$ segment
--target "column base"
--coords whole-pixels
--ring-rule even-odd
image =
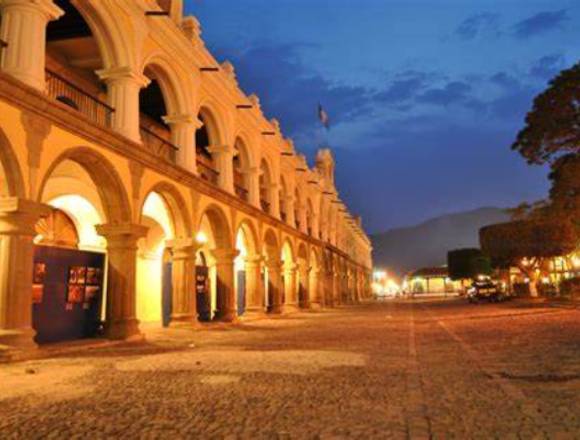
[[[299,312],[299,308],[297,304],[284,304],[282,307],[282,312],[285,314],[290,314]]]
[[[215,315],[213,320],[215,321],[233,323],[231,322],[235,322],[238,320],[237,311],[233,310],[231,311],[226,311],[222,313],[216,311],[216,315]]]
[[[272,306],[268,306],[267,311],[268,314],[277,315],[282,314],[283,310],[283,306],[281,305],[270,305]]]
[[[265,319],[267,316],[266,311],[262,308],[253,308],[249,309],[246,309],[246,310],[243,315],[239,316],[238,318],[242,320],[250,320]]]
[[[307,310],[311,308],[311,303],[308,301],[304,302],[299,303],[299,308],[302,310]]]
[[[134,318],[132,319],[110,321],[107,325],[105,334],[108,339],[117,340],[140,340],[144,339],[144,335],[140,332],[139,327],[139,321]]]
[[[200,326],[198,319],[192,315],[176,315],[171,317],[169,324],[169,328],[196,328]]]
[[[321,302],[313,301],[315,302],[311,302],[310,305],[309,309],[312,310],[320,310],[324,308],[323,304]]]
[[[17,360],[22,357],[25,353],[37,350],[38,346],[34,341],[34,337],[36,333],[33,329],[14,330],[0,330],[0,363]]]

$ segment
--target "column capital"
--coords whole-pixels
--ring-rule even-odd
[[[35,227],[36,223],[40,218],[48,216],[52,209],[47,205],[30,200],[13,197],[0,198],[0,234],[7,235],[24,235],[34,237],[36,233]]]
[[[8,8],[20,8],[34,11],[42,13],[45,17],[47,21],[57,20],[59,18],[64,15],[64,11],[60,8],[51,0],[0,0],[0,10],[2,11]]]
[[[252,265],[259,265],[263,262],[265,261],[264,257],[260,255],[257,255],[253,256],[246,256],[244,260],[246,264],[247,265],[251,266]]]
[[[210,251],[211,255],[216,259],[216,264],[222,264],[233,263],[233,260],[238,256],[240,252],[236,249],[226,248],[217,248],[219,249],[214,249]]]
[[[210,153],[214,154],[215,153],[219,154],[222,153],[233,153],[234,148],[233,147],[233,146],[226,144],[222,144],[224,145],[211,145],[207,147],[207,149]]]
[[[173,114],[171,115],[163,116],[162,118],[166,124],[171,125],[191,125],[198,129],[202,127],[203,123],[196,115],[192,114]]]
[[[95,225],[96,232],[107,239],[107,247],[109,248],[113,246],[124,247],[136,247],[137,240],[147,235],[148,227],[139,224],[125,223],[108,223],[108,224]]]
[[[188,238],[178,238],[171,240],[166,240],[166,247],[171,249],[173,252],[173,260],[195,260],[196,253],[201,247],[200,243],[194,238],[186,237]]]
[[[122,66],[120,67],[115,67],[108,69],[102,69],[95,72],[99,77],[102,80],[106,83],[115,82],[125,82],[137,84],[141,88],[146,88],[151,81],[143,74],[137,72],[129,66]]]
[[[270,271],[281,271],[282,269],[282,261],[278,260],[268,260],[268,258],[265,262],[265,264],[266,268]]]

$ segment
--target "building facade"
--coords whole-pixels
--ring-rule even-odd
[[[244,94],[237,84],[234,67],[228,61],[220,65],[204,46],[199,24],[194,17],[183,17],[181,0],[0,0],[0,346],[6,349],[99,334],[118,339],[140,335],[140,321],[170,325],[193,325],[199,320],[234,321],[238,316],[288,312],[299,308],[326,307],[356,302],[370,295],[371,246],[358,218],[351,217],[334,184],[334,160],[329,149],[320,150],[312,169],[283,134],[277,120],[264,117],[258,96]]]

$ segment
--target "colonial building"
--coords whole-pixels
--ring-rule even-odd
[[[151,322],[160,325],[193,325],[199,320],[234,321],[237,317],[353,303],[370,294],[371,245],[358,219],[351,216],[335,188],[333,156],[328,149],[320,150],[312,169],[283,134],[277,120],[264,117],[258,96],[245,94],[238,86],[234,68],[228,61],[220,65],[204,45],[196,18],[182,16],[181,0],[0,0],[0,347],[9,348],[104,334],[110,338],[128,338],[141,334],[140,323]]]

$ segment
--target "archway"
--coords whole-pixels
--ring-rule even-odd
[[[201,107],[197,117],[201,124],[197,130],[195,136],[197,169],[200,176],[204,179],[209,181],[214,184],[218,184],[218,177],[220,170],[217,169],[217,165],[211,150],[212,147],[220,145],[221,140],[221,136],[216,117],[212,111],[206,107]]]
[[[199,242],[203,244],[201,251],[203,252],[208,264],[209,293],[211,300],[205,302],[211,304],[210,314],[214,320],[231,321],[236,318],[236,306],[234,272],[234,260],[238,253],[234,246],[227,216],[218,205],[210,204],[203,212],[198,223],[197,236]]]
[[[280,190],[279,195],[280,213],[280,217],[283,222],[288,223],[288,211],[289,207],[287,202],[289,194],[287,185],[286,180],[282,174],[280,181]]]
[[[293,308],[297,306],[297,275],[296,277],[297,270],[293,247],[290,241],[286,239],[283,244],[281,251],[281,258],[283,271],[282,282],[283,287],[282,304],[286,306],[286,308]]]
[[[259,187],[260,205],[263,211],[267,213],[271,213],[271,206],[272,200],[271,193],[272,183],[273,181],[270,167],[268,163],[265,159],[262,159],[260,166]]]
[[[313,236],[313,233],[314,213],[312,201],[309,197],[306,202],[306,231],[309,236]]]
[[[264,236],[263,243],[263,256],[265,260],[265,270],[263,274],[264,278],[263,280],[265,288],[265,298],[266,308],[269,313],[282,313],[282,299],[284,286],[282,282],[282,273],[281,275],[282,266],[280,258],[280,247],[275,233],[272,229],[268,228]]]
[[[173,216],[164,197],[159,193],[152,191],[147,195],[141,209],[141,218],[140,223],[148,228],[147,235],[139,240],[138,245],[137,272],[137,318],[141,322],[156,325],[169,326],[172,307],[172,275],[171,252],[166,246],[167,241],[175,238],[175,230]]]
[[[94,310],[97,304],[105,304],[106,308],[100,309],[98,315],[103,320],[111,337],[127,337],[138,331],[134,307],[134,281],[126,275],[133,273],[137,259],[132,259],[121,247],[111,247],[110,240],[97,235],[96,227],[105,223],[111,228],[119,228],[130,223],[131,215],[130,204],[124,187],[114,168],[104,156],[88,148],[81,147],[68,150],[59,156],[45,173],[39,190],[38,201],[54,206],[67,214],[75,225],[79,240],[78,250],[64,249],[52,246],[47,255],[45,247],[36,252],[35,263],[48,266],[50,274],[69,269],[63,278],[69,281],[65,284],[45,286],[43,297],[47,299],[53,295],[66,299],[63,315],[55,319],[51,318],[53,332],[39,334],[39,342],[45,342],[78,338],[79,331],[59,332],[59,324],[73,318],[78,326],[83,326],[83,320],[77,318],[84,315],[86,310]],[[41,299],[41,320],[46,313],[53,314],[54,310],[43,309]],[[109,261],[109,268],[104,268],[105,252]],[[89,278],[96,282],[90,284]],[[106,284],[108,291],[103,291]],[[129,229],[122,232],[129,233]]]
[[[107,95],[105,86],[101,81],[96,72],[109,67],[118,60],[123,42],[113,28],[104,24],[96,8],[83,2],[76,3],[69,0],[55,0],[56,5],[64,11],[64,15],[58,20],[49,22],[46,35],[46,90],[49,96],[78,111],[99,125],[110,126],[114,109],[107,104]]]
[[[310,266],[306,247],[305,243],[301,243],[298,248],[297,260],[298,268],[298,301],[300,308],[309,308],[310,304],[310,285],[309,280]]]
[[[245,143],[240,136],[238,137],[234,145],[233,166],[234,189],[237,196],[245,201],[249,201],[249,186],[248,171],[250,167],[249,151]]]

